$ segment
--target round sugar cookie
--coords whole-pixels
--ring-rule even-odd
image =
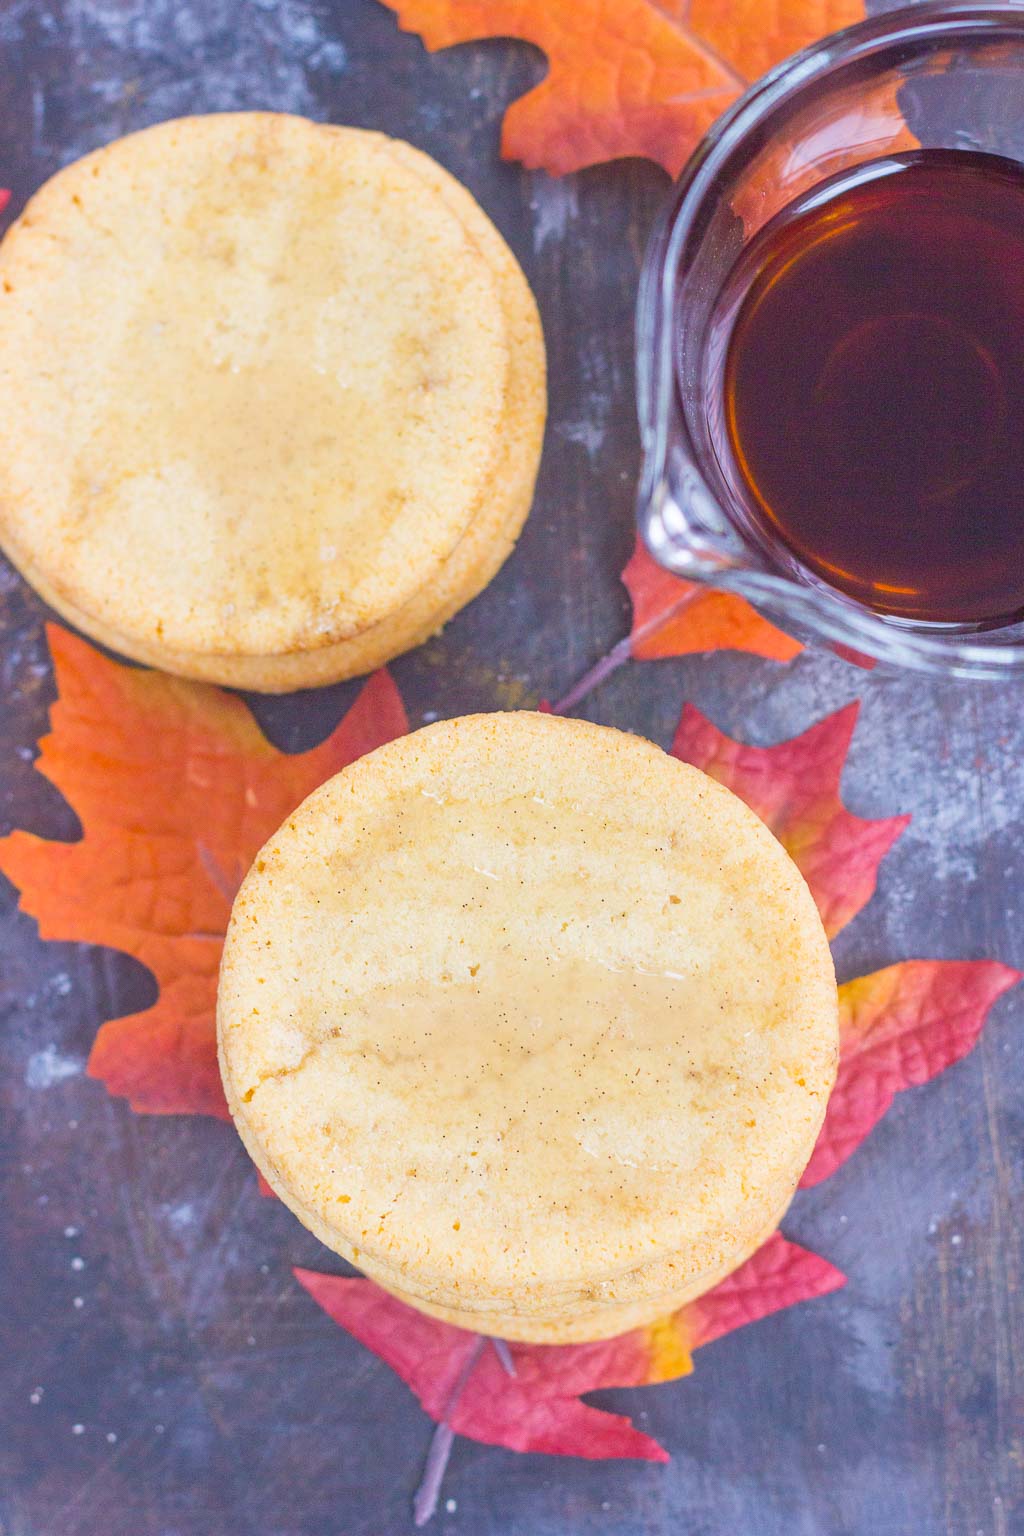
[[[0,247],[0,376],[16,406],[0,424],[0,539],[16,564],[58,611],[114,649],[185,675],[272,691],[320,684],[367,670],[430,634],[484,585],[510,549],[529,508],[543,433],[545,395],[543,338],[530,289],[504,241],[465,189],[424,154],[378,134],[256,112],[180,120],[130,136],[71,166],[42,188]]]
[[[314,793],[263,848],[235,901],[221,969],[217,1019],[221,1069],[229,1106],[247,1148],[278,1194],[323,1241],[403,1300],[462,1326],[510,1338],[554,1342],[608,1337],[672,1311],[738,1265],[774,1227],[792,1196],[819,1132],[837,1064],[837,999],[831,956],[816,908],[799,871],[762,823],[728,790],[644,740],[594,725],[527,712],[446,721],[395,741],[355,763]]]

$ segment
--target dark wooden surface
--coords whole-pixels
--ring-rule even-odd
[[[2,1223],[0,1258],[0,1533],[15,1536],[368,1536],[405,1531],[430,1426],[401,1382],[318,1311],[290,1277],[289,1265],[338,1266],[282,1208],[262,1200],[230,1128],[198,1120],[137,1118],[81,1072],[99,1020],[146,1004],[153,985],[141,967],[112,953],[41,942],[4,889],[0,940]],[[631,1412],[672,1451],[669,1467],[523,1457],[465,1442],[457,1445],[435,1530],[479,1536],[682,1533],[692,1536],[1018,1536],[1024,1529],[1024,1308],[1021,1233],[1024,1139],[1021,993],[998,1007],[976,1053],[930,1086],[903,1095],[868,1143],[834,1179],[797,1199],[785,1228],[848,1272],[846,1291],[765,1322],[702,1351],[691,1379],[600,1399]],[[372,0],[3,0],[0,4],[0,180],[15,190],[11,213],[51,171],[88,148],[148,122],[189,111],[262,106],[386,129],[429,150],[469,185],[512,242],[539,296],[550,352],[551,420],[536,506],[519,549],[493,587],[438,640],[394,667],[413,720],[554,697],[626,630],[627,606],[616,576],[629,552],[637,452],[632,385],[632,310],[641,250],[665,179],[649,164],[621,164],[557,183],[498,161],[501,106],[542,74],[539,55],[501,43],[430,57]],[[861,814],[913,811],[914,823],[885,865],[878,897],[837,945],[843,976],[909,956],[995,956],[1023,966],[1024,687],[956,686],[869,676],[819,654],[784,668],[733,655],[628,667],[587,702],[587,714],[667,741],[685,698],[748,739],[777,740],[855,696],[864,702],[844,790]],[[40,603],[6,567],[0,568],[0,789],[3,825],[74,837],[76,819],[30,767],[53,693]],[[344,687],[256,706],[272,739],[293,750],[324,735],[353,692]]]

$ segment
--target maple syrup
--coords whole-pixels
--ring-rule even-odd
[[[833,178],[786,208],[758,234],[728,279],[718,306],[717,334],[727,341],[716,451],[760,538],[785,549],[831,586],[878,611],[905,619],[975,628],[992,627],[1024,616],[1024,167],[1000,157],[967,151],[925,150],[879,159]]]

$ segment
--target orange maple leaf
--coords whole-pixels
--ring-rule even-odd
[[[82,822],[83,836],[77,842],[53,842],[19,830],[0,841],[0,869],[21,891],[20,907],[38,920],[40,937],[110,946],[134,956],[152,971],[160,992],[153,1007],[102,1025],[87,1070],[138,1110],[159,1113],[198,1112],[227,1118],[215,1052],[215,996],[222,943],[234,893],[258,849],[305,796],[349,762],[409,728],[398,691],[386,671],[372,676],[332,735],[313,751],[289,756],[270,746],[242,700],[210,687],[115,663],[61,627],[47,627],[58,692],[36,766],[66,798]]]
[[[673,576],[655,562],[638,536],[634,550],[621,578],[630,596],[634,615],[629,635],[614,645],[554,705],[540,705],[560,715],[569,711],[630,659],[649,660],[731,649],[786,663],[803,649],[802,645],[761,616],[749,603],[735,595]]]
[[[673,576],[655,562],[638,536],[631,559],[621,574],[633,606],[633,621],[629,644],[630,654],[640,661],[727,649],[743,651],[781,662],[788,662],[803,649],[801,643],[784,633],[738,596]]]
[[[503,125],[502,154],[557,175],[616,158],[645,155],[675,176],[706,129],[755,78],[790,54],[834,30],[865,18],[863,0],[742,0],[382,0],[397,16],[402,29],[419,33],[429,50],[496,37],[513,37],[534,44],[546,54],[550,71],[541,83],[509,107]]]

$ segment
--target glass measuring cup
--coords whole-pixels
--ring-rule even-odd
[[[760,535],[733,477],[725,474],[714,449],[721,401],[708,381],[720,371],[720,359],[709,358],[716,302],[736,260],[767,222],[791,201],[843,170],[882,156],[918,147],[976,150],[1024,160],[1024,5],[951,4],[944,1],[894,11],[834,35],[788,60],[752,87],[710,130],[676,184],[648,245],[637,313],[638,398],[644,456],[638,513],[639,529],[654,558],[672,573],[738,593],[797,634],[836,642],[884,662],[950,676],[1003,677],[1024,669],[1024,622],[993,628],[912,620],[879,612],[830,587],[784,547]]]

